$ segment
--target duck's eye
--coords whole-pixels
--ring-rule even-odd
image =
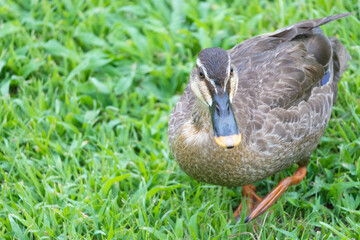
[[[230,75],[233,75],[233,67],[231,67],[230,70]]]
[[[202,80],[205,76],[203,71],[201,67],[199,69],[199,73],[201,79],[202,77]]]

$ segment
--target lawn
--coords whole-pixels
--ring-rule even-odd
[[[0,180],[1,186],[0,209],[0,239],[243,239],[360,239],[360,74],[358,68],[360,60],[360,39],[359,2],[355,0],[303,1],[261,1],[188,1],[66,0],[0,0]],[[350,52],[352,60],[340,83],[338,98],[327,129],[317,150],[313,153],[306,178],[299,185],[291,187],[261,219],[247,224],[227,220],[241,200],[241,188],[227,188],[199,183],[182,172],[172,157],[167,140],[167,127],[169,114],[184,90],[198,52],[203,48],[217,46],[227,49],[252,36],[272,31],[305,19],[316,18],[350,11],[355,15],[328,24],[322,28],[329,36],[337,36]],[[293,174],[294,166],[256,184],[259,196],[264,196],[283,178]]]

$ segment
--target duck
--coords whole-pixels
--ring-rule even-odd
[[[195,65],[190,74],[189,80],[182,95],[171,112],[168,125],[168,141],[173,157],[184,172],[191,177],[201,182],[228,187],[242,186],[242,195],[247,198],[249,206],[249,214],[245,219],[245,223],[253,220],[270,208],[288,187],[300,183],[307,173],[306,169],[312,153],[318,145],[330,118],[332,108],[336,100],[340,78],[346,69],[350,56],[344,45],[335,37],[328,37],[319,26],[350,15],[353,13],[344,13],[318,19],[306,20],[278,30],[274,32],[258,35],[242,42],[228,50],[216,47],[203,49],[198,53]],[[275,188],[263,198],[257,195],[254,183],[269,177],[295,164],[299,166],[293,175],[281,180]],[[234,217],[238,220],[243,207],[241,203],[234,213]]]

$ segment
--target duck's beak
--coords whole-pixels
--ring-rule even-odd
[[[214,130],[214,134],[215,142],[220,146],[226,148],[233,148],[240,144],[241,140],[241,135],[239,131],[229,98],[228,92],[226,90],[225,93],[221,95],[214,94],[212,105],[210,107],[210,113],[212,117],[212,121]]]

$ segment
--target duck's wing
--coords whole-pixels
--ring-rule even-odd
[[[268,152],[274,154],[276,143],[283,142],[291,142],[291,146],[298,147],[301,141],[307,141],[315,147],[323,132],[331,115],[331,109],[336,97],[338,83],[350,57],[344,46],[335,38],[329,39],[322,31],[319,26],[328,22],[344,17],[350,14],[341,14],[325,18],[305,21],[279,30],[273,33],[260,35],[243,42],[229,50],[231,58],[239,73],[239,81],[238,90],[233,102],[234,109],[239,125],[245,126],[244,139],[252,142],[252,146],[263,152]],[[312,152],[314,148],[310,147],[308,152]]]
[[[337,19],[347,16],[352,13],[345,13],[324,18],[304,21],[279,30],[273,33],[261,35],[250,39],[239,44],[229,51],[233,62],[237,68],[239,73],[239,91],[251,89],[250,93],[254,95],[255,105],[267,105],[271,109],[276,107],[287,108],[296,105],[301,101],[309,98],[312,88],[324,85],[328,82],[334,82],[336,86],[339,79],[334,79],[334,72],[331,72],[330,65],[340,65],[342,72],[346,67],[346,63],[349,59],[349,54],[340,47],[334,49],[333,45],[342,46],[336,39],[330,41],[319,27],[324,24]]]

